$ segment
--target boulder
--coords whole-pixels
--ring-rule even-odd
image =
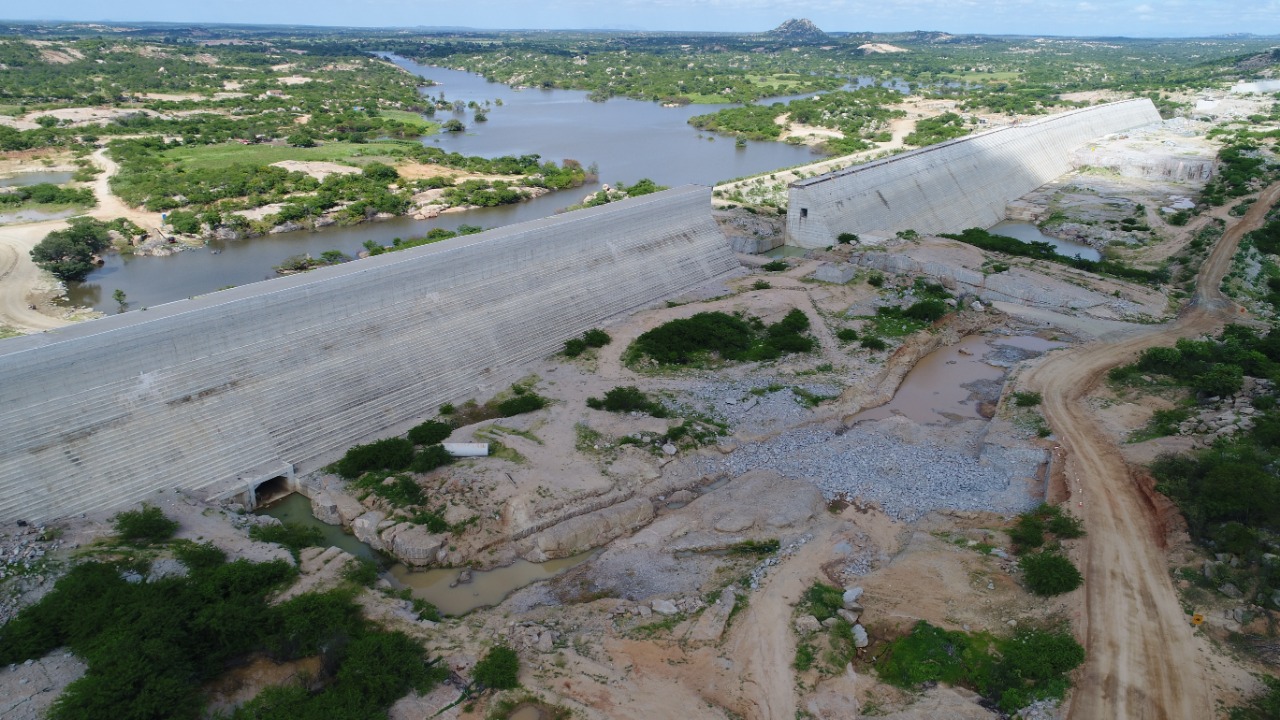
[[[448,536],[431,533],[426,527],[407,523],[399,523],[381,533],[381,537],[384,547],[398,558],[411,565],[424,565],[432,563],[441,549],[447,546]]]
[[[823,629],[821,624],[813,615],[804,615],[797,618],[794,623],[797,633],[804,635],[815,633]]]
[[[860,624],[854,624],[852,630],[855,648],[866,648],[869,644],[869,637],[864,627]]]
[[[352,530],[356,538],[368,545],[376,550],[386,550],[378,533],[378,526],[385,518],[385,514],[378,511],[370,511],[361,515],[352,521]]]
[[[1238,599],[1243,597],[1243,593],[1238,587],[1231,583],[1227,583],[1219,587],[1219,592],[1228,597],[1234,599]]]
[[[839,284],[844,284],[850,282],[857,272],[857,266],[849,263],[822,263],[811,276],[814,280]]]
[[[652,601],[651,607],[653,611],[661,615],[668,616],[677,614],[679,611],[675,604],[668,600],[660,600]]]
[[[337,505],[332,496],[327,493],[317,493],[317,494],[311,498],[311,506],[313,516],[320,521],[330,525],[342,525],[342,518]]]
[[[855,612],[841,607],[837,612],[838,617],[847,621],[852,625],[857,624],[860,618],[861,612]]]
[[[845,590],[842,597],[842,601],[845,607],[848,608],[852,605],[857,603],[863,594],[863,588],[859,587],[852,587]]]
[[[736,595],[732,587],[727,587],[722,590],[716,603],[707,608],[699,617],[697,622],[691,632],[689,638],[694,641],[717,641],[723,635],[728,619],[736,604]]]

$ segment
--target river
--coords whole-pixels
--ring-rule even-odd
[[[691,183],[711,185],[721,181],[818,160],[811,149],[774,142],[750,142],[739,148],[732,139],[697,130],[686,123],[690,117],[730,106],[698,105],[668,108],[652,103],[617,98],[601,103],[588,101],[586,91],[512,88],[470,73],[423,65],[390,55],[392,62],[438,85],[422,89],[434,97],[443,91],[449,101],[503,101],[488,111],[488,122],[474,123],[466,112],[467,132],[424,137],[423,142],[452,152],[489,157],[537,153],[547,160],[576,159],[585,166],[597,164],[602,183],[632,182],[647,177],[662,185],[675,186]],[[112,255],[82,283],[68,283],[69,302],[113,313],[117,308],[112,294],[118,289],[126,293],[130,309],[134,310],[275,277],[272,268],[291,255],[336,249],[354,256],[367,239],[390,245],[393,238],[417,237],[436,227],[454,229],[462,223],[490,228],[545,217],[580,201],[600,186],[596,184],[554,193],[521,204],[447,214],[437,219],[418,221],[406,217],[351,227],[287,233],[240,241],[210,241],[208,247],[161,258]],[[441,111],[436,120],[447,120],[452,114]],[[772,98],[765,102],[784,101],[789,98]]]

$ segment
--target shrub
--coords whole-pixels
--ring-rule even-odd
[[[852,342],[858,339],[858,334],[853,328],[842,328],[836,332],[837,339],[842,342]]]
[[[773,260],[761,266],[762,269],[771,272],[777,272],[786,270],[790,268],[789,264],[782,260]]]
[[[1019,566],[1024,572],[1028,588],[1035,594],[1043,596],[1050,596],[1069,592],[1079,587],[1083,581],[1081,574],[1068,558],[1052,551],[1025,555],[1019,561]]]
[[[143,545],[163,542],[171,538],[178,528],[179,523],[166,517],[160,508],[144,503],[139,510],[121,512],[113,517],[113,522],[116,533],[126,542]]]
[[[454,414],[456,410],[455,406],[451,403],[445,403],[440,406],[438,411],[440,415],[446,416]]]
[[[64,281],[75,281],[82,280],[95,269],[92,257],[110,246],[109,228],[105,223],[89,218],[72,218],[67,228],[51,232],[29,252],[34,263]]]
[[[976,638],[959,631],[947,631],[920,620],[910,633],[894,641],[876,667],[878,675],[887,682],[899,687],[914,688],[925,682],[943,682],[953,685],[975,686],[979,684],[989,661],[985,645]]]
[[[546,407],[548,400],[534,393],[527,392],[504,400],[497,404],[497,410],[503,418],[536,411]]]
[[[348,562],[343,571],[343,578],[348,581],[364,587],[372,587],[378,579],[379,572],[377,563],[369,559],[356,559]]]
[[[840,233],[837,237],[838,244],[851,244],[859,242],[859,236],[854,233],[844,233]]]
[[[415,445],[423,446],[441,443],[451,435],[453,428],[447,423],[436,421],[427,421],[412,428],[408,434],[408,439]]]
[[[593,328],[584,332],[582,338],[585,343],[590,347],[599,348],[609,344],[612,338],[608,333],[597,328]]]
[[[500,689],[510,689],[518,686],[519,658],[516,652],[508,646],[499,645],[489,650],[486,654],[475,666],[473,673],[473,679],[487,688]]]
[[[1018,552],[1042,546],[1044,542],[1044,521],[1034,513],[1024,513],[1018,517],[1013,527],[1008,533]]]
[[[335,471],[344,478],[354,479],[368,471],[399,471],[407,468],[414,459],[414,445],[410,440],[398,438],[388,438],[367,444],[354,446],[334,465]]]
[[[860,342],[861,347],[869,350],[878,351],[882,351],[888,348],[887,342],[883,339],[875,336],[863,336]]]
[[[916,302],[903,311],[903,316],[911,319],[929,322],[935,321],[946,315],[948,311],[948,307],[942,300],[934,299],[928,299]]]
[[[867,281],[871,286],[879,288],[883,286],[885,282],[885,276],[881,273],[877,271],[874,271],[868,275]]]
[[[423,448],[415,457],[409,469],[416,473],[426,473],[450,464],[455,460],[440,444],[434,444]]]
[[[636,340],[633,346],[636,351],[648,356],[659,363],[679,365],[690,364],[699,353],[716,352],[726,359],[742,358],[751,346],[754,334],[750,326],[742,319],[719,312],[705,312],[696,314],[689,318],[674,320],[641,334]]]
[[[1031,407],[1038,406],[1042,401],[1042,397],[1041,393],[1032,391],[1020,391],[1013,394],[1015,405],[1019,407]]]
[[[619,386],[607,391],[603,399],[589,398],[587,402],[592,408],[616,412],[628,412],[632,411],[649,412],[662,406],[650,399],[648,395],[634,386]]]
[[[760,290],[771,289],[772,285],[768,281],[762,280],[758,280],[753,283],[752,288],[755,290]]]
[[[189,541],[181,540],[174,543],[173,548],[175,557],[190,570],[197,571],[210,569],[226,562],[226,555],[224,551],[210,543],[199,544]]]
[[[563,354],[568,357],[576,357],[582,354],[588,347],[586,341],[581,338],[570,338],[564,342],[564,347]]]
[[[800,606],[804,612],[812,615],[820,621],[836,616],[839,609],[843,608],[843,591],[839,588],[815,581],[805,592],[802,596]]]
[[[1076,517],[1059,512],[1050,519],[1047,525],[1048,530],[1060,539],[1073,539],[1081,537],[1085,534],[1083,528],[1081,521]]]

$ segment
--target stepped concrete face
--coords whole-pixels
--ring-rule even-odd
[[[989,227],[1004,219],[1007,204],[1072,169],[1072,151],[1094,139],[1161,120],[1151,100],[1138,99],[1071,111],[1024,124],[989,131],[790,184],[786,244],[813,249],[836,244],[839,233],[895,232],[910,229],[923,233],[955,232],[971,227]]]
[[[131,503],[160,489],[181,488],[225,495],[251,490],[260,481],[329,463],[353,444],[384,436],[386,429],[432,416],[439,405],[493,393],[504,371],[559,350],[563,341],[613,316],[635,310],[733,269],[738,265],[708,211],[710,188],[687,187],[242,287],[0,343],[0,520],[40,520]]]

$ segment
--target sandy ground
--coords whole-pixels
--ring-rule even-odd
[[[27,224],[0,226],[0,326],[27,332],[41,331],[64,325],[84,315],[50,303],[57,282],[32,262],[29,253],[47,234],[68,226],[64,219]],[[118,169],[118,165],[108,158],[104,149],[91,154],[91,160],[103,170],[91,183],[98,205],[85,215],[103,220],[125,217],[149,231],[160,227],[160,214],[138,210],[128,206],[109,190],[109,179]],[[38,310],[29,308],[36,303]]]
[[[297,161],[287,160],[272,163],[273,166],[280,167],[292,172],[303,172],[320,181],[333,174],[354,174],[362,172],[360,168],[332,162],[318,161]]]

